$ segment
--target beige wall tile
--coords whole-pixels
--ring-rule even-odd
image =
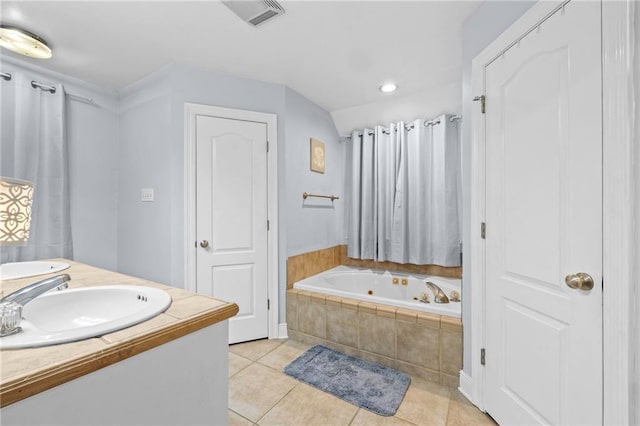
[[[444,267],[436,265],[424,265],[402,264],[390,262],[378,262],[367,260],[351,259],[346,256],[347,249],[346,245],[341,245],[310,252],[309,252],[287,258],[287,288],[292,288],[294,283],[311,276],[340,265],[345,265],[359,267],[380,269],[408,273],[415,273],[457,278],[461,278],[462,274],[462,268],[458,267]]]
[[[329,248],[305,253],[287,258],[287,288],[292,288],[294,283],[311,276],[340,265],[342,246],[335,246]]]
[[[298,306],[297,298],[296,294],[291,293],[287,290],[286,299],[286,316],[287,326],[288,330],[298,330],[298,317],[297,313],[298,311],[297,304]]]
[[[462,322],[460,318],[456,318],[447,316],[441,316],[441,321],[440,325],[442,329],[444,329],[461,332],[462,330]]]
[[[437,384],[441,383],[440,382],[440,373],[437,371],[417,366],[416,365],[397,360],[395,368],[412,376],[418,378]]]
[[[374,314],[376,314],[377,306],[376,304],[368,302],[360,302],[358,305],[358,312]]]
[[[427,275],[431,275],[454,278],[462,278],[462,267],[445,267],[437,265],[426,265],[404,264],[400,264],[392,262],[378,262],[370,260],[353,259],[346,256],[346,244],[340,252],[342,257],[339,264],[343,265],[366,268],[372,268],[386,270],[394,272],[413,273]]]
[[[433,328],[420,324],[397,321],[397,359],[436,371],[440,371],[440,333],[438,329]]]
[[[329,341],[324,341],[323,345],[332,349],[339,352],[356,357],[360,357],[360,351],[356,348],[349,346],[343,345],[335,342]]]
[[[293,332],[289,335],[289,339],[298,342],[309,345],[310,346],[314,346],[320,344],[325,345],[327,344],[326,340],[317,337],[302,333],[298,332]]]
[[[359,318],[359,334],[358,341],[359,349],[393,358],[395,358],[395,344],[396,338],[395,321],[389,318],[381,317],[374,314],[363,312],[358,312]]]
[[[358,330],[358,313],[355,311],[327,305],[326,308],[326,339],[337,343],[357,348]]]
[[[310,302],[311,300],[311,292],[302,290],[298,292],[297,297],[299,302]]]
[[[318,337],[322,339],[326,338],[326,318],[325,305],[316,303],[307,303],[299,299],[298,304],[298,323],[299,331],[306,334]]]
[[[361,350],[359,351],[359,357],[365,360],[370,362],[375,363],[386,366],[392,368],[396,369],[396,361],[395,359],[376,354]]]
[[[441,316],[429,313],[422,312],[418,312],[417,317],[417,323],[425,325],[435,328],[440,328],[440,320]]]
[[[358,307],[361,302],[357,300],[353,299],[342,298],[341,301],[341,307],[345,309],[356,310],[358,310]]]
[[[336,296],[328,295],[325,302],[328,306],[329,305],[336,307],[340,307],[341,305],[341,298]]]
[[[314,303],[322,304],[325,305],[326,295],[321,293],[317,293],[313,292],[312,294],[311,292],[311,301]]]
[[[456,389],[459,387],[459,375],[450,375],[442,373],[440,375],[440,383],[441,385]]]
[[[415,323],[417,322],[417,316],[418,312],[416,311],[404,308],[398,308],[396,312],[396,318],[399,320]]]
[[[393,319],[397,318],[396,317],[396,308],[391,306],[382,305],[378,305],[376,309],[376,313],[377,315]]]
[[[458,375],[462,367],[462,359],[463,355],[462,344],[462,333],[448,330],[440,330],[440,372],[452,375]]]

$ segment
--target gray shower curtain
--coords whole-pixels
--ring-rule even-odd
[[[15,73],[11,81],[2,82],[1,99],[2,122],[0,144],[1,154],[0,175],[22,179],[34,183],[34,199],[32,211],[30,237],[25,247],[1,247],[1,263],[8,262],[60,258],[73,259],[70,216],[69,177],[66,135],[66,109],[64,88],[60,85],[55,86],[56,90],[54,94],[31,86],[31,78],[21,73]]]
[[[459,212],[460,156],[457,123],[450,120],[450,116],[443,115],[425,125],[425,120],[417,120],[406,124],[402,122],[390,125],[388,129],[379,126],[372,130],[367,129],[352,134],[351,169],[348,232],[348,256],[354,258],[417,264],[435,264],[445,266],[460,266],[460,229]]]

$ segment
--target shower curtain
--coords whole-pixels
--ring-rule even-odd
[[[390,125],[388,129],[379,126],[373,129],[365,129],[352,135],[350,194],[348,256],[354,258],[417,264],[435,264],[445,266],[460,266],[460,234],[459,207],[460,163],[458,131],[458,123],[450,121],[450,116],[444,115],[432,121],[416,120],[411,123],[400,122]]]
[[[51,93],[31,86],[32,79],[20,73],[14,73],[11,81],[2,81],[2,98],[1,102],[2,122],[0,146],[1,151],[0,175],[27,180],[34,183],[34,199],[32,210],[30,236],[26,246],[20,247],[1,247],[1,263],[9,262],[55,258],[59,257],[73,259],[70,216],[69,181],[68,159],[66,140],[65,94],[62,85],[55,86],[57,92]]]

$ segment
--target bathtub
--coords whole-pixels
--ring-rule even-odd
[[[352,299],[410,309],[422,312],[461,318],[461,302],[451,302],[447,304],[438,304],[434,302],[434,295],[424,283],[429,280],[437,285],[449,296],[452,290],[461,293],[461,280],[457,279],[415,274],[410,274],[343,266],[339,266],[294,283],[295,289]],[[422,293],[428,293],[430,304],[419,301]]]

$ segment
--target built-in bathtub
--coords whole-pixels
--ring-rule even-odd
[[[425,282],[429,281],[440,287],[446,295],[450,296],[454,290],[460,296],[461,288],[461,279],[456,279],[414,274],[393,273],[389,271],[339,266],[295,283],[293,288],[314,292],[403,308],[460,318],[461,314],[461,304],[459,300],[444,304],[434,303],[434,293],[426,286]],[[429,304],[420,300],[425,293],[427,295]]]
[[[436,284],[448,295],[453,291],[460,292],[460,280],[430,276],[339,266],[295,283],[287,292],[287,322],[289,338],[311,344],[324,344],[337,350],[401,370],[410,374],[452,387],[457,387],[459,374],[462,364],[462,326],[460,318],[460,302],[441,304],[434,303],[434,295],[423,282],[430,281]],[[423,292],[428,294],[430,303],[419,302]]]

